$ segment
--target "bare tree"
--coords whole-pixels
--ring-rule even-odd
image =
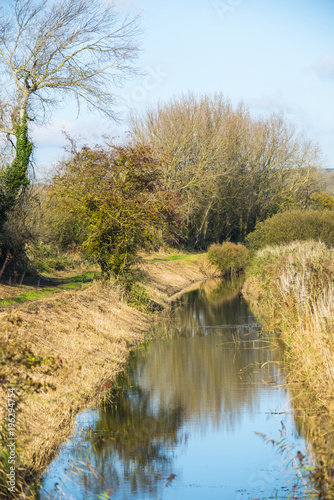
[[[91,108],[97,109],[111,118],[116,119],[114,88],[130,75],[137,71],[134,62],[139,53],[138,38],[140,32],[138,16],[131,18],[127,16],[121,20],[114,6],[106,7],[98,0],[10,0],[0,11],[0,86],[0,129],[12,143],[15,153],[14,161],[5,171],[2,177],[2,206],[0,212],[6,212],[4,197],[7,196],[7,205],[11,207],[21,187],[28,186],[28,167],[32,149],[28,136],[29,121],[44,121],[46,111],[61,103],[66,98],[75,98],[80,112],[80,103],[84,102]]]
[[[165,182],[168,189],[176,189],[183,194],[182,217],[187,228],[187,236],[193,244],[203,247],[208,243],[225,239],[243,240],[247,233],[253,230],[257,221],[262,220],[287,206],[306,206],[310,195],[317,185],[317,168],[321,163],[321,156],[317,147],[305,139],[291,123],[283,116],[275,114],[267,117],[253,118],[245,104],[241,103],[235,107],[222,94],[197,96],[189,94],[176,97],[166,103],[159,104],[148,109],[141,115],[132,117],[132,128],[134,139],[142,143],[150,145],[157,157],[168,160],[168,167],[165,171]]]

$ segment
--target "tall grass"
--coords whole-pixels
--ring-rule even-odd
[[[334,325],[334,256],[324,243],[308,242],[295,242],[285,246],[269,247],[257,253],[247,273],[247,280],[243,289],[244,295],[254,303],[263,322],[275,331],[284,332],[282,338],[286,345],[287,360],[293,364],[300,379],[307,384],[323,406],[334,412],[334,339],[333,335]]]
[[[293,396],[294,407],[298,409],[298,413],[307,415],[307,423],[302,426],[306,429],[317,458],[317,466],[313,474],[314,481],[324,494],[321,498],[334,499],[334,455],[332,446],[333,440],[334,404],[334,255],[324,243],[308,242],[295,242],[285,246],[269,247],[257,252],[247,272],[247,279],[243,288],[243,293],[250,302],[265,327],[282,333],[281,337],[286,346],[285,355],[288,382],[301,382],[293,385],[293,392],[299,392],[298,397]]]

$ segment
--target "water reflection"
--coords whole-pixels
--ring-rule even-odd
[[[118,380],[113,390],[113,407],[89,413],[87,423],[82,425],[84,432],[72,440],[42,482],[47,495],[43,492],[40,497],[89,499],[105,493],[104,498],[137,500],[167,498],[172,490],[173,496],[180,499],[247,499],[266,490],[285,492],[284,467],[272,451],[253,432],[278,433],[281,419],[287,428],[292,428],[292,418],[283,411],[288,409],[285,394],[277,389],[280,374],[276,362],[280,355],[277,346],[258,338],[256,331],[249,326],[235,327],[237,325],[250,325],[256,323],[240,293],[240,281],[222,283],[207,283],[199,289],[189,292],[174,304],[172,318],[168,328],[173,334],[172,338],[153,342],[149,347],[141,348],[133,358],[125,376]],[[269,418],[271,412],[280,412],[284,412],[275,420]],[[63,485],[51,491],[51,487],[56,480]],[[258,470],[264,471],[260,477],[256,476]],[[72,469],[68,468],[68,461],[72,462]],[[167,488],[172,483],[173,490]]]
[[[257,330],[251,327],[256,323],[239,291],[241,284],[240,279],[230,282],[206,282],[200,289],[187,293],[173,307],[174,312],[170,329],[177,332],[169,342],[157,342],[152,345],[148,354],[138,356],[136,365],[132,368],[131,379],[134,383],[149,392],[152,401],[156,401],[165,408],[182,408],[186,419],[194,419],[206,425],[208,420],[213,421],[217,429],[221,426],[234,429],[242,419],[245,412],[256,411],[266,386],[277,383],[278,366],[275,362],[280,356],[279,350],[268,340],[262,340],[258,338]],[[267,363],[262,370],[255,369]],[[211,328],[216,325],[224,325],[223,327]],[[241,328],[235,327],[242,324]]]
[[[255,318],[250,312],[248,305],[243,299],[240,291],[242,284],[242,278],[226,281],[221,281],[211,280],[203,283],[199,288],[188,293],[182,296],[173,304],[174,318],[172,325],[173,334],[177,330],[178,334],[185,336],[197,335],[204,332],[212,334],[211,328],[206,329],[205,326],[211,327],[218,325],[238,325],[255,324]],[[235,328],[226,328],[230,332],[235,332]]]

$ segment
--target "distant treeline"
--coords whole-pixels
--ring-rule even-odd
[[[30,249],[30,262],[44,244],[61,250],[79,249],[89,258],[95,258],[105,276],[126,274],[135,261],[135,256],[141,248],[156,248],[162,245],[177,246],[201,250],[214,243],[230,242],[255,242],[249,235],[256,229],[258,242],[264,221],[279,213],[291,210],[326,212],[323,222],[329,220],[332,225],[334,201],[332,172],[323,168],[322,156],[318,148],[308,140],[282,115],[274,114],[267,117],[253,117],[243,103],[235,107],[221,94],[196,97],[189,94],[155,106],[141,115],[132,117],[132,133],[128,143],[121,146],[106,142],[103,147],[78,147],[72,138],[66,159],[59,163],[47,185],[31,187],[22,192],[14,208],[3,216],[0,238],[2,263],[9,255],[12,262],[25,261],[27,253],[27,242]],[[294,214],[294,224],[300,224]],[[313,216],[313,226],[318,225]]]
[[[257,223],[280,211],[293,207],[302,209],[321,206],[321,200],[315,200],[314,195],[322,190],[322,180],[320,170],[322,163],[321,152],[281,115],[274,114],[268,117],[253,118],[244,103],[234,108],[229,100],[220,95],[198,97],[188,95],[173,99],[169,103],[156,106],[132,120],[134,139],[150,146],[156,157],[166,163],[165,182],[168,190],[177,189],[182,195],[182,204],[180,211],[185,230],[184,237],[187,243],[198,248],[206,248],[208,244],[229,239],[234,242],[243,241],[248,233],[254,230]]]

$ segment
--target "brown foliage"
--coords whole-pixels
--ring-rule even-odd
[[[169,161],[164,180],[168,190],[178,189],[183,194],[182,216],[187,228],[187,240],[194,245],[203,246],[214,241],[240,241],[253,229],[258,220],[263,220],[284,206],[305,206],[314,187],[317,175],[316,166],[321,162],[318,150],[308,141],[281,115],[275,115],[265,118],[252,118],[246,106],[242,103],[234,108],[229,100],[218,94],[211,96],[203,95],[198,98],[191,94],[173,99],[165,104],[160,104],[150,109],[141,117],[133,117],[132,124],[134,137],[141,143],[149,144],[157,157]]]

